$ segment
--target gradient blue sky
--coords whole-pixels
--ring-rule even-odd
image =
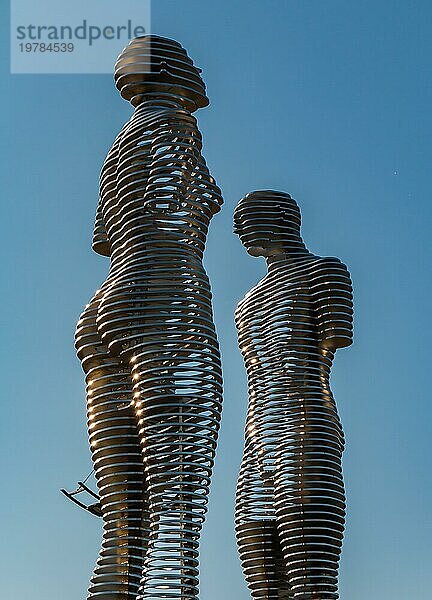
[[[309,248],[317,254],[340,257],[350,268],[355,285],[356,345],[338,354],[332,378],[348,442],[344,463],[349,509],[341,573],[342,600],[425,600],[430,597],[432,519],[430,359],[430,248],[431,208],[432,4],[428,1],[365,0],[263,1],[158,0],[153,3],[153,32],[178,39],[203,69],[212,105],[198,114],[209,165],[225,195],[224,211],[213,220],[205,262],[213,284],[215,315],[223,352],[225,380],[225,410],[207,525],[202,542],[202,599],[248,598],[237,557],[233,532],[233,494],[241,452],[246,400],[245,378],[231,317],[236,303],[264,272],[264,262],[247,256],[231,230],[232,213],[237,200],[249,190],[269,187],[289,191],[303,208],[303,232]],[[105,276],[108,263],[89,249],[98,189],[98,172],[105,153],[131,110],[116,91],[109,76],[9,76],[7,2],[1,2],[1,114],[2,260],[2,484],[1,594],[5,600],[82,600],[99,546],[100,522],[69,504],[58,492],[91,470],[85,430],[83,379],[73,346],[73,332],[80,310]]]

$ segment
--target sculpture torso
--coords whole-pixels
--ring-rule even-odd
[[[94,300],[98,301],[98,327],[104,341],[117,353],[134,345],[136,338],[146,336],[149,342],[170,338],[169,345],[182,344],[186,329],[182,318],[187,314],[200,332],[190,334],[197,349],[202,348],[214,335],[209,281],[201,263],[210,219],[221,204],[220,192],[209,172],[201,152],[201,136],[194,117],[187,111],[178,107],[162,106],[158,107],[138,107],[118,136],[104,163],[101,174],[100,204],[98,210],[100,236],[105,233],[111,259],[109,276]]]
[[[249,406],[246,427],[246,447],[258,453],[261,471],[270,475],[282,438],[301,435],[309,402],[315,398],[320,402],[324,400],[319,416],[330,420],[339,432],[333,442],[343,448],[343,436],[329,384],[333,352],[320,346],[319,325],[319,285],[323,278],[328,278],[329,269],[337,274],[338,266],[345,269],[338,259],[324,259],[310,255],[294,259],[274,264],[267,275],[240,302],[236,312],[236,323],[239,335],[239,342],[247,369],[249,394]]]

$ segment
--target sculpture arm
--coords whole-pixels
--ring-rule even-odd
[[[265,398],[261,397],[259,381],[259,370],[260,361],[255,349],[253,342],[248,332],[248,326],[243,309],[239,306],[236,311],[235,316],[236,327],[238,332],[238,339],[244,362],[246,368],[248,388],[248,404],[245,431],[245,445],[256,461],[262,476],[266,473],[265,462],[266,462],[264,418]]]
[[[130,120],[125,123],[117,136],[112,147],[108,153],[103,165],[100,177],[100,195],[96,212],[94,227],[93,231],[92,248],[98,254],[109,257],[111,254],[111,250],[102,209],[102,197],[106,197],[109,194],[115,193],[116,170],[118,157],[119,146],[125,132],[130,124]]]
[[[101,204],[101,200],[99,199],[98,205],[96,213],[95,222],[93,231],[92,248],[95,252],[103,256],[110,256],[110,246],[104,222],[102,213]]]
[[[257,405],[257,396],[252,385],[248,385],[249,401],[245,430],[245,447],[249,449],[257,463],[258,469],[263,479],[268,479],[271,474],[266,466],[266,449],[265,440],[263,434],[264,428],[262,409],[261,411]]]
[[[317,322],[319,345],[323,348],[335,351],[336,349],[349,346],[353,340],[353,305],[352,284],[349,272],[344,264],[338,258],[323,258],[318,264],[313,274],[313,280],[312,291]]]
[[[206,166],[205,161],[201,154],[202,140],[195,118],[190,114],[184,111],[176,111],[162,122],[156,130],[151,146],[149,176],[144,197],[145,205],[155,212],[169,213],[181,210],[183,201],[186,196],[192,197],[199,195],[199,201],[207,203],[212,214],[218,211],[222,202],[220,191],[214,180],[210,175]]]

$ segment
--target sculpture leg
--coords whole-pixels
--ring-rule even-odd
[[[200,533],[205,516],[209,487],[215,452],[221,405],[220,386],[213,376],[195,380],[189,366],[189,379],[187,373],[187,359],[174,356],[172,350],[165,361],[160,348],[138,352],[132,360],[135,385],[134,393],[139,421],[149,493],[150,523],[151,533],[139,597],[146,600],[174,598],[180,600],[196,599],[198,592],[198,550]]]
[[[257,465],[257,458],[250,449],[246,449],[239,475],[236,498],[236,534],[239,553],[245,578],[253,599],[262,600],[289,600],[293,598],[290,592],[287,575],[274,512],[274,491],[271,482],[265,482],[262,478]]]
[[[321,600],[334,600],[338,598],[338,569],[344,529],[345,505],[344,487],[341,468],[341,461],[343,446],[343,437],[332,396],[328,395],[318,398],[307,398],[305,393],[304,398],[294,400],[291,411],[291,427],[282,437],[288,441],[281,448],[276,462],[275,489],[277,524],[287,568],[290,584],[295,600],[303,600],[314,598]]]
[[[79,323],[77,342],[78,352],[86,372],[89,437],[103,516],[103,543],[91,581],[88,598],[102,600],[131,600],[137,597],[148,539],[148,504],[142,456],[135,413],[129,405],[132,395],[132,383],[129,368],[125,368],[117,359],[109,355],[106,348],[100,342],[95,329],[94,314],[90,307]]]

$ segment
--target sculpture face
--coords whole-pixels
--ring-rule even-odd
[[[234,232],[238,234],[248,253],[254,256],[269,256],[287,252],[292,247],[301,243],[300,228],[301,220],[299,208],[289,194],[269,190],[253,192],[245,196],[238,205],[234,214]]]
[[[156,97],[162,94],[173,95],[183,100],[184,105],[191,111],[209,104],[205,89],[205,85],[200,75],[201,71],[194,64],[183,47],[175,41],[157,36],[144,36],[132,40],[119,56],[115,66],[115,79],[116,85],[122,96],[136,106],[142,102],[143,98]]]

